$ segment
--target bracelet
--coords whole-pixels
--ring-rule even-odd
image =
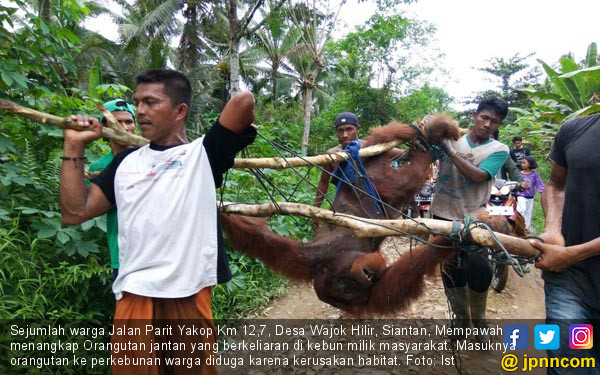
[[[63,155],[59,158],[64,161],[73,160],[75,163],[77,160],[81,160],[84,161],[88,159],[84,156],[78,157],[68,157]]]

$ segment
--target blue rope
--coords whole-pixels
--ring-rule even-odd
[[[361,143],[357,140],[353,140],[347,146],[344,151],[350,154],[350,159],[340,163],[332,175],[339,181],[337,183],[336,198],[344,184],[352,185],[359,178],[363,178],[365,182],[365,189],[380,213],[384,211],[377,197],[378,197],[374,186],[367,174],[359,154]],[[352,161],[356,167],[355,169],[350,161]],[[357,176],[357,172],[361,174]]]

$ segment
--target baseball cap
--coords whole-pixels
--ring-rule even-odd
[[[357,126],[359,126],[359,124],[358,119],[356,115],[350,112],[343,112],[336,116],[335,120],[334,121],[334,127],[337,127],[336,128],[341,125],[349,124]]]
[[[103,106],[110,112],[121,111],[125,111],[131,113],[135,121],[136,115],[134,107],[123,100],[121,99],[116,99],[104,103]],[[100,121],[104,121],[104,117],[102,114],[100,117]]]

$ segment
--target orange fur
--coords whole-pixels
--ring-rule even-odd
[[[280,235],[270,230],[263,219],[238,215],[220,214],[221,223],[224,230],[233,247],[238,250],[254,258],[258,258],[268,266],[277,272],[285,276],[295,280],[303,280],[308,281],[312,279],[312,266],[309,260],[303,255],[299,249],[299,243],[286,237]]]

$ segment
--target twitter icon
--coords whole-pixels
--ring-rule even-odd
[[[535,326],[534,333],[534,343],[536,349],[545,350],[554,350],[559,348],[560,344],[560,329],[558,325],[550,324],[541,324]]]

